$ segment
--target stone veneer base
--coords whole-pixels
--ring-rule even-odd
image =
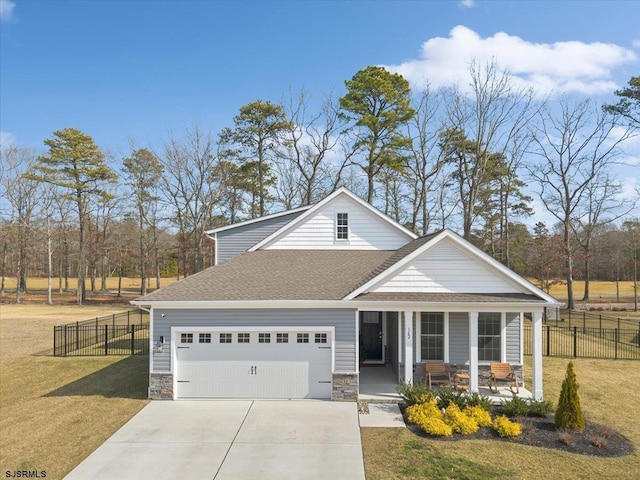
[[[332,386],[331,401],[357,401],[359,390],[359,374],[356,373],[352,374],[334,373],[332,377]]]
[[[173,400],[173,374],[169,373],[150,373],[149,380],[149,398],[155,400]]]

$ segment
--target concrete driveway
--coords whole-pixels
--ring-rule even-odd
[[[227,401],[152,401],[79,465],[65,478],[69,480],[104,479],[158,479],[221,480],[272,479],[365,480],[356,403],[316,401],[241,400]]]

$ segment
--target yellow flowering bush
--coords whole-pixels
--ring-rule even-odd
[[[435,436],[451,436],[453,432],[452,428],[447,424],[443,421],[441,417],[430,417],[425,419],[423,423],[419,424],[422,429],[428,434]]]
[[[465,435],[471,434],[478,431],[479,427],[478,423],[471,417],[462,412],[458,406],[451,402],[446,409],[444,415],[444,421],[451,427],[453,431]]]
[[[441,413],[437,406],[436,400],[433,399],[425,403],[414,404],[414,405],[407,407],[406,411],[407,419],[412,423],[419,425],[421,425],[426,419],[435,417],[440,419]]]
[[[492,426],[491,414],[479,405],[474,406],[467,406],[463,411],[467,416],[475,420],[479,427],[483,427]]]
[[[502,437],[513,437],[521,435],[522,431],[521,427],[518,423],[510,421],[506,416],[502,415],[495,418],[493,422],[493,427],[496,432]]]

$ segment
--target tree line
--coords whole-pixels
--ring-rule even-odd
[[[544,100],[532,90],[515,86],[510,76],[494,64],[470,64],[467,81],[449,88],[412,90],[405,79],[380,67],[365,67],[345,82],[345,94],[338,98],[330,94],[317,108],[306,92],[287,92],[280,101],[256,100],[241,107],[229,126],[214,134],[196,125],[146,146],[133,145],[123,158],[107,157],[90,136],[75,127],[55,131],[42,152],[13,146],[2,149],[0,224],[2,295],[7,275],[17,277],[16,302],[28,289],[27,276],[48,276],[51,290],[69,291],[69,278],[75,277],[78,304],[85,300],[87,280],[92,291],[106,289],[106,277],[138,276],[143,279],[140,294],[161,286],[162,276],[187,276],[214,264],[214,250],[206,229],[313,203],[344,185],[408,228],[421,235],[446,227],[460,232],[463,237],[519,273],[535,279],[546,289],[560,277],[566,282],[569,306],[574,306],[573,278],[586,279],[584,298],[589,299],[588,279],[636,280],[640,222],[634,215],[640,193],[622,195],[623,182],[612,174],[612,167],[623,157],[625,145],[638,134],[640,126],[640,77],[632,77],[628,87],[615,92],[618,102],[607,106],[562,96]],[[553,222],[528,229],[535,197]]]

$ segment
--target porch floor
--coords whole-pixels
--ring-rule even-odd
[[[376,366],[363,365],[360,369],[358,400],[373,403],[400,403],[403,399],[397,392],[396,388],[399,384],[398,377],[388,364]],[[479,386],[479,393],[490,398],[494,404],[500,404],[502,400],[507,400],[511,399],[513,395],[507,387],[498,387],[498,393],[492,393],[488,386]],[[526,400],[533,398],[532,393],[524,387],[520,387],[518,397]]]

